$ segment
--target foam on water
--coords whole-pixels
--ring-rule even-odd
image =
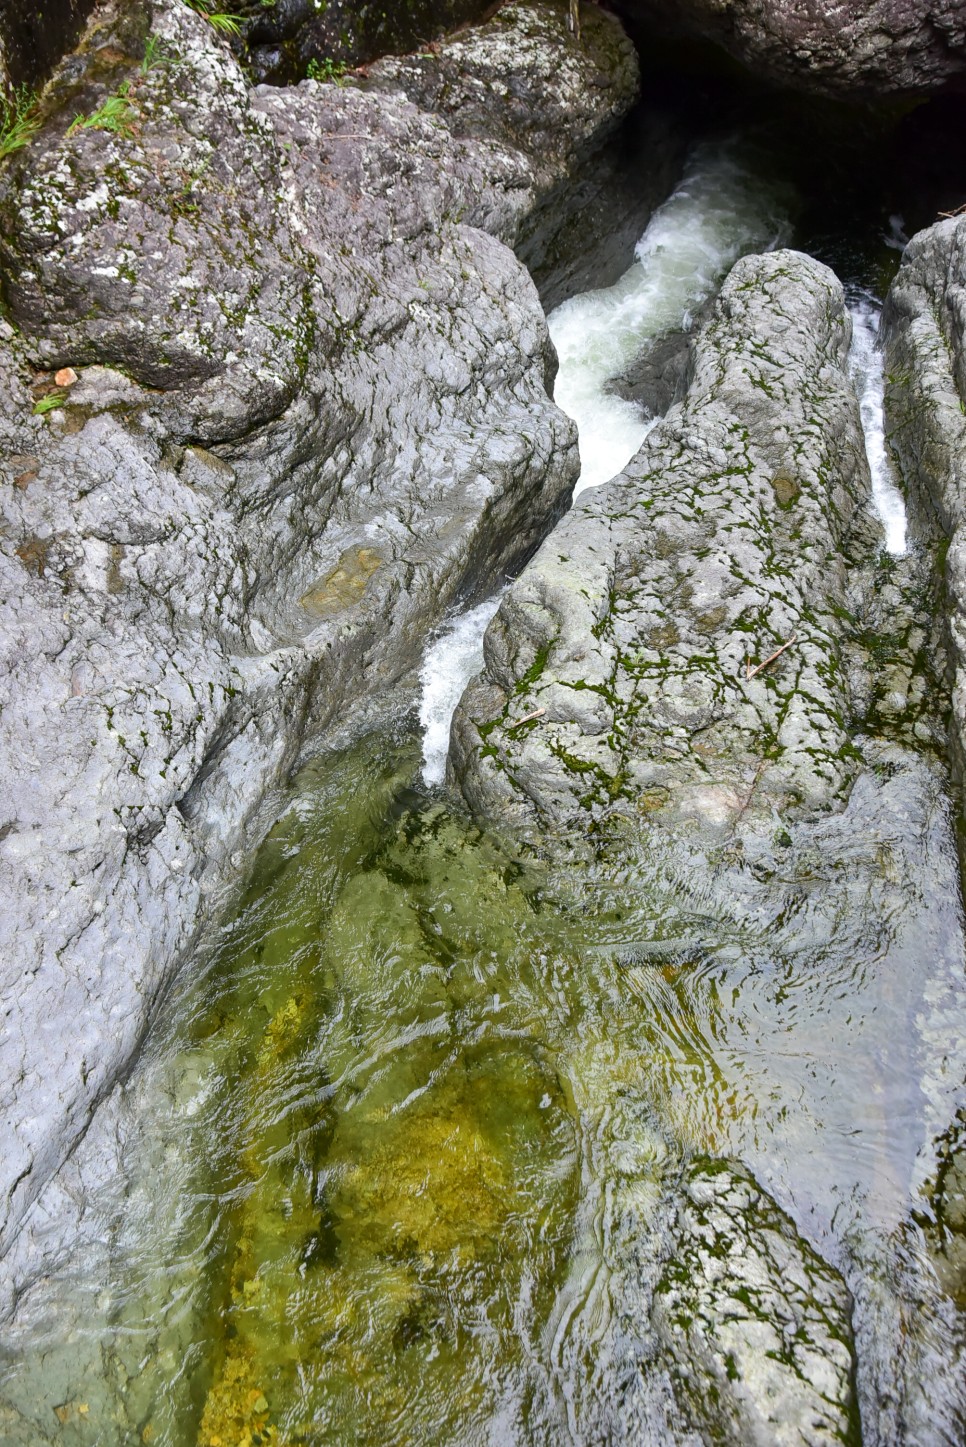
[[[634,456],[657,419],[647,416],[640,405],[609,392],[608,384],[623,374],[651,341],[690,325],[692,314],[714,294],[729,269],[741,255],[781,244],[788,229],[783,191],[766,185],[735,144],[698,147],[680,185],[654,214],[637,246],[635,262],[614,286],[581,294],[558,307],[548,320],[560,364],[554,400],[578,425],[582,470],[574,493],[610,479]]]
[[[452,716],[466,685],[483,664],[483,635],[500,602],[502,592],[454,618],[427,648],[420,674],[421,686],[420,722],[423,738],[423,756],[422,779],[428,785],[441,783],[444,777]]]
[[[849,307],[853,325],[853,336],[850,354],[850,368],[860,403],[861,419],[871,476],[873,506],[885,532],[885,549],[898,557],[906,552],[907,519],[904,501],[892,477],[885,443],[883,359],[878,343],[880,306],[874,299],[862,294]]]

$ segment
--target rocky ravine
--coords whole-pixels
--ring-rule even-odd
[[[572,427],[547,399],[554,361],[535,289],[507,245],[552,232],[562,184],[588,161],[636,95],[634,54],[614,21],[599,15],[575,49],[562,3],[507,6],[489,26],[459,39],[459,67],[491,97],[464,137],[458,117],[412,103],[389,65],[361,86],[251,91],[224,43],[178,0],[156,0],[148,34],[147,7],[104,6],[46,94],[44,130],[6,169],[0,201],[3,288],[2,499],[3,640],[0,859],[4,1015],[0,1052],[4,1115],[12,1123],[0,1172],[3,1248],[136,1050],[156,997],[260,827],[257,803],[293,763],[305,736],[399,676],[415,660],[424,632],[458,594],[484,587],[521,561],[565,505],[578,467]],[[123,133],[70,125],[130,85]],[[74,369],[75,385],[54,387],[54,370]],[[513,90],[498,79],[512,65]]]

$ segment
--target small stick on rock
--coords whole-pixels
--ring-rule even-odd
[[[797,641],[797,634],[793,634],[791,638],[760,663],[752,667],[746,656],[746,681],[750,680],[774,661],[787,649]]]
[[[537,719],[543,716],[546,711],[544,708],[539,708],[508,726],[508,728],[515,729],[526,723]]]

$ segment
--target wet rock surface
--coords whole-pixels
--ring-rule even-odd
[[[851,565],[869,552],[868,475],[857,405],[845,366],[850,330],[840,285],[829,270],[802,255],[782,251],[738,262],[691,354],[688,395],[651,434],[624,474],[584,494],[508,593],[485,638],[486,671],[466,692],[453,722],[452,771],[471,807],[537,837],[547,831],[573,837],[656,818],[689,820],[714,831],[759,810],[810,811],[843,802],[855,773],[857,753],[851,741],[852,687],[845,653]]]
[[[655,1290],[653,1321],[665,1353],[676,1402],[700,1439],[740,1444],[806,1444],[858,1442],[850,1296],[841,1277],[804,1242],[791,1222],[740,1165],[700,1161],[689,1166],[675,1215],[672,1251]]]
[[[141,12],[105,9],[48,94],[42,134],[8,166],[0,197],[4,302],[2,388],[4,636],[2,880],[5,1114],[14,1124],[2,1165],[4,1245],[136,1049],[158,992],[260,828],[258,802],[294,762],[304,738],[410,668],[426,629],[458,594],[484,588],[521,562],[566,502],[577,468],[572,428],[546,396],[554,361],[533,284],[506,245],[633,100],[635,79],[624,48],[574,51],[563,6],[545,6],[530,79],[534,107],[552,104],[581,118],[570,143],[559,131],[552,158],[509,139],[503,120],[477,139],[461,138],[398,90],[305,83],[295,91],[251,91],[214,30],[180,3],[155,4],[152,51]],[[87,126],[112,95],[128,106],[120,131]],[[507,16],[492,43],[506,54]],[[597,82],[618,58],[612,85]],[[493,84],[494,115],[507,99]]]
[[[630,19],[639,19],[667,34],[708,39],[749,68],[758,79],[846,101],[878,104],[901,98],[921,97],[952,85],[962,87],[966,73],[966,11],[961,0],[875,0],[872,4],[849,0],[845,5],[789,3],[785,0],[768,0],[763,4],[745,0],[724,4],[719,0],[691,0],[672,5],[666,0],[619,0],[618,9]]]
[[[0,87],[32,87],[45,77],[75,40],[93,6],[93,0],[48,0],[41,9],[31,0],[6,0],[0,10]]]

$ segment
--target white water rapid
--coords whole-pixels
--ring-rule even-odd
[[[421,686],[420,721],[423,738],[423,759],[422,778],[426,785],[441,783],[444,778],[452,716],[466,685],[483,664],[483,635],[502,598],[502,591],[477,606],[453,618],[427,648],[420,673]]]
[[[881,307],[874,299],[860,293],[849,306],[853,327],[853,336],[850,354],[850,368],[860,403],[861,420],[872,481],[872,497],[874,509],[885,530],[885,549],[898,557],[906,552],[907,519],[904,501],[892,477],[885,443],[883,359],[878,340]]]
[[[743,254],[780,245],[788,231],[783,191],[765,184],[736,144],[698,147],[679,186],[655,212],[637,246],[635,262],[614,286],[581,294],[560,305],[547,319],[560,362],[554,400],[578,425],[582,469],[574,494],[617,475],[635,454],[657,419],[647,416],[641,406],[608,391],[608,384],[622,375],[652,340],[690,326],[693,314],[714,294],[730,267]]]

